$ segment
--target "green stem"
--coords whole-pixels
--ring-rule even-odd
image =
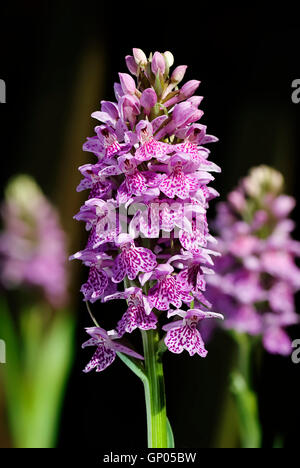
[[[252,390],[251,373],[251,353],[252,349],[249,335],[236,333],[234,336],[238,346],[238,363],[237,368],[232,374],[231,388],[235,399],[239,420],[241,442],[242,448],[261,448],[261,430],[259,418],[258,403],[256,392]]]
[[[145,370],[147,378],[144,382],[145,395],[147,415],[148,441],[148,448],[168,448],[168,427],[166,411],[166,403],[162,356],[158,353],[159,343],[159,336],[157,330],[150,330],[146,331],[142,331],[145,363]]]

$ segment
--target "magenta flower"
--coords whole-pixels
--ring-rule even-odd
[[[131,333],[137,328],[143,330],[156,329],[156,324],[158,320],[157,316],[152,311],[152,307],[148,299],[142,292],[140,288],[134,287],[130,287],[121,292],[106,296],[105,301],[120,299],[127,300],[128,308],[122,318],[118,323],[116,329],[120,337],[127,333]]]
[[[177,354],[182,352],[184,349],[189,352],[190,356],[193,356],[196,352],[201,357],[206,357],[207,351],[198,328],[198,323],[204,319],[209,318],[216,318],[223,319],[223,315],[212,312],[205,312],[198,309],[189,309],[188,311],[176,310],[168,314],[169,317],[175,315],[182,317],[182,320],[176,321],[164,326],[163,328],[167,333],[165,340],[168,349]]]
[[[96,367],[96,372],[102,371],[110,365],[115,359],[117,351],[118,352],[134,357],[138,359],[143,359],[143,357],[139,354],[117,341],[116,340],[120,337],[113,331],[109,331],[107,332],[103,329],[99,327],[93,327],[89,328],[86,328],[87,333],[92,337],[81,346],[84,348],[90,346],[96,346],[97,350],[90,361],[87,365],[84,370],[85,373],[89,372]]]
[[[112,280],[116,283],[118,283],[124,280],[125,276],[127,276],[129,280],[134,280],[137,276],[139,272],[152,272],[157,264],[155,254],[149,249],[142,247],[136,247],[133,240],[130,236],[122,234],[115,241],[120,248],[122,252],[117,256],[115,261]]]
[[[280,173],[263,165],[252,170],[249,176],[242,180],[238,188],[229,194],[227,202],[219,204],[215,224],[218,237],[218,249],[222,255],[215,263],[215,275],[207,277],[208,287],[207,293],[215,308],[226,315],[224,326],[251,335],[261,335],[264,347],[270,353],[289,355],[292,351],[291,341],[285,329],[299,321],[295,310],[294,295],[300,288],[300,271],[295,262],[295,258],[300,255],[300,243],[295,242],[290,235],[294,225],[288,217],[295,204],[292,198],[282,194],[283,179]]]
[[[136,134],[140,145],[137,149],[134,156],[135,159],[142,162],[151,160],[153,158],[159,159],[174,150],[172,146],[168,144],[158,141],[153,137],[153,127],[151,123],[147,121],[142,120],[137,124],[136,129]]]

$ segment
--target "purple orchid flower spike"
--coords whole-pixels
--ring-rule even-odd
[[[230,330],[230,336],[234,339],[237,351],[242,357],[235,365],[232,381],[233,394],[236,399],[237,413],[240,417],[241,435],[241,446],[246,447],[260,447],[262,434],[256,393],[252,386],[252,370],[259,377],[253,358],[258,347],[264,348],[268,353],[289,357],[292,353],[292,341],[288,333],[288,327],[299,323],[299,317],[296,313],[294,295],[300,288],[300,270],[295,261],[300,252],[295,246],[300,244],[294,241],[291,236],[294,224],[288,215],[296,203],[293,199],[282,194],[284,178],[278,171],[266,166],[259,166],[251,171],[228,196],[226,201],[217,205],[217,214],[214,224],[218,242],[214,247],[222,255],[216,258],[213,268],[215,274],[206,277],[207,287],[205,294],[216,310],[225,314],[224,329]],[[248,423],[251,419],[251,431]]]
[[[113,363],[116,357],[116,353],[118,352],[134,357],[134,358],[144,360],[143,356],[142,356],[131,349],[116,341],[119,337],[117,333],[113,330],[107,332],[103,329],[99,327],[93,327],[89,328],[86,328],[86,332],[92,337],[82,345],[82,349],[89,346],[96,346],[97,350],[90,361],[85,368],[83,372],[87,373],[96,368],[96,372],[100,372],[104,370]]]
[[[209,185],[214,179],[212,173],[221,171],[210,159],[210,152],[205,145],[218,139],[206,133],[206,126],[196,123],[203,115],[200,105],[203,97],[194,95],[200,83],[197,79],[182,84],[187,66],[181,65],[172,70],[174,58],[171,52],[156,52],[148,56],[140,49],[134,48],[131,55],[125,57],[128,73],[119,73],[119,82],[113,85],[116,102],[102,101],[99,109],[91,115],[99,122],[93,135],[84,144],[83,149],[97,157],[94,163],[83,164],[79,169],[83,177],[76,190],[90,190],[87,199],[74,218],[84,222],[89,234],[86,247],[70,258],[79,259],[89,269],[88,278],[81,288],[86,304],[107,303],[113,300],[127,301],[127,306],[123,315],[116,317],[116,330],[107,332],[99,328],[92,328],[90,344],[97,346],[97,351],[85,370],[104,370],[114,359],[118,351],[123,362],[142,379],[146,389],[147,406],[152,409],[148,413],[149,446],[158,447],[158,438],[161,446],[166,447],[168,443],[165,405],[160,409],[154,395],[163,395],[163,375],[161,354],[166,350],[164,343],[166,329],[161,326],[172,316],[171,309],[210,308],[212,303],[206,298],[206,278],[212,275],[213,258],[218,254],[208,245],[215,240],[210,234],[206,214],[211,200],[219,193]],[[191,354],[207,355],[197,325],[205,316],[184,311],[177,336],[184,324],[195,346],[184,344]],[[145,364],[136,362],[137,355],[123,348],[118,340],[138,332],[142,334]],[[283,200],[275,209],[282,212],[288,208],[289,203]],[[151,422],[151,415],[159,411],[162,417]],[[171,352],[179,353],[177,346],[168,346]],[[98,324],[89,308],[90,315],[96,325]],[[172,333],[175,334],[174,322],[171,322]]]

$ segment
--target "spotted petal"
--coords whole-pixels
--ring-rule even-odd
[[[177,354],[181,353],[184,349],[188,351],[191,357],[192,356],[197,353],[202,357],[206,357],[207,353],[204,343],[200,334],[198,330],[193,326],[187,324],[187,325],[170,329],[167,333],[165,340],[166,345],[170,351]]]
[[[112,364],[115,359],[116,355],[116,352],[112,349],[106,347],[104,343],[98,346],[98,347],[92,358],[83,371],[83,372],[87,373],[96,368],[96,372],[100,372],[104,370],[110,365]]]
[[[108,278],[106,273],[102,270],[99,270],[96,266],[92,266],[89,272],[88,281],[82,285],[81,290],[83,294],[86,301],[94,302],[101,298],[106,289],[108,285]]]
[[[139,305],[131,304],[119,322],[117,326],[117,330],[120,336],[123,336],[126,332],[131,333],[137,328],[144,330],[156,329],[157,318],[155,314],[151,312],[147,315],[143,306]]]
[[[153,138],[151,138],[143,144],[137,149],[134,157],[139,161],[147,161],[153,158],[157,159],[173,151],[173,150],[172,146],[165,143],[161,142],[158,141]]]

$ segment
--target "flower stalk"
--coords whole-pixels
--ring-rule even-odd
[[[238,356],[236,368],[231,375],[231,390],[235,400],[238,416],[240,435],[241,448],[261,448],[261,429],[259,417],[258,399],[256,393],[253,389],[252,382],[252,367],[251,362],[252,340],[247,334],[233,333],[234,338],[237,345],[237,356]]]
[[[145,364],[145,371],[147,378],[144,382],[145,396],[147,417],[148,439],[148,448],[168,448],[167,423],[166,402],[164,378],[162,356],[158,353],[159,341],[159,336],[157,330],[150,330],[146,332],[142,331],[143,344]]]

